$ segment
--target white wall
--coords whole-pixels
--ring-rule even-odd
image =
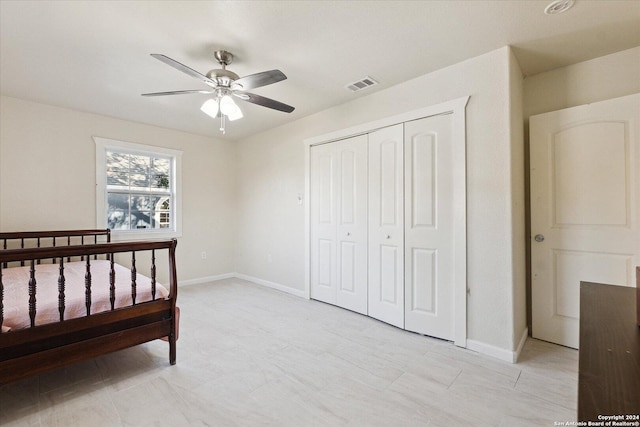
[[[194,279],[233,272],[233,243],[235,236],[235,147],[233,143],[176,131],[2,96],[0,100],[0,231],[96,228],[95,146],[92,136],[97,136],[137,143],[183,150],[183,236],[177,240],[178,280]],[[165,280],[164,269],[159,266],[158,271],[160,280]],[[207,261],[201,260],[201,251],[207,251]]]
[[[525,78],[524,83],[524,117],[528,120],[529,116],[599,101],[615,98],[640,92],[640,46],[630,49]]]
[[[511,73],[514,63],[509,47],[505,47],[390,88],[245,139],[238,143],[238,202],[239,226],[236,253],[236,264],[238,272],[287,286],[300,291],[304,289],[304,208],[296,204],[297,193],[304,193],[304,139],[465,96],[471,96],[467,109],[467,178],[468,284],[470,291],[468,302],[468,337],[475,342],[501,350],[512,351],[518,343],[514,341],[514,312],[518,313],[518,329],[521,328],[524,305],[521,293],[514,297],[514,289],[524,288],[522,244],[513,242],[521,238],[524,225],[523,208],[521,130],[512,129],[520,116],[510,112],[513,102],[517,103],[518,85],[510,83],[519,72]]]
[[[526,217],[525,152],[523,120],[523,75],[513,51],[511,51],[509,59],[510,115],[511,151],[512,209],[512,233],[513,297],[513,341],[516,346],[521,343],[527,329],[527,296],[526,292],[527,272],[527,255],[526,251],[527,241],[525,222]]]

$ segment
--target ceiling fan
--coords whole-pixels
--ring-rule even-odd
[[[151,54],[151,56],[172,67],[186,74],[199,80],[210,87],[205,90],[186,90],[165,92],[145,93],[141,96],[157,96],[191,94],[209,94],[213,96],[202,105],[201,110],[212,117],[221,119],[221,125],[220,130],[225,134],[225,119],[232,121],[243,117],[241,110],[233,101],[233,97],[255,104],[287,113],[294,111],[294,107],[269,98],[245,91],[279,82],[288,78],[279,70],[272,70],[249,75],[241,78],[235,73],[225,68],[233,61],[233,54],[227,51],[220,50],[213,53],[215,58],[222,68],[210,70],[206,76],[162,54]]]

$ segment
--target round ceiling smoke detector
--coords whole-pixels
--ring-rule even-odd
[[[553,15],[562,13],[568,10],[574,5],[575,1],[573,0],[555,0],[545,7],[544,13],[548,15]]]

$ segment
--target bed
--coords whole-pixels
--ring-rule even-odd
[[[0,253],[0,385],[42,373],[81,361],[157,339],[168,340],[170,365],[176,364],[177,320],[180,312],[176,306],[177,284],[175,253],[176,239],[127,242],[111,242],[110,229],[100,230],[80,230],[0,233],[1,248]],[[167,288],[156,281],[157,270],[159,264],[166,265]],[[159,262],[158,256],[167,256],[167,263]],[[137,271],[144,265],[144,274]]]

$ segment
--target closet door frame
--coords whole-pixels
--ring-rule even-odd
[[[454,191],[453,196],[455,229],[454,294],[454,342],[457,346],[466,347],[467,335],[467,272],[466,239],[466,105],[471,97],[467,96],[453,100],[340,130],[304,140],[305,150],[305,195],[310,196],[310,150],[311,146],[333,142],[338,140],[369,133],[382,128],[422,118],[444,114],[453,114],[453,129],[452,142],[454,146],[455,167],[454,172]],[[304,205],[305,211],[305,298],[310,299],[310,205],[308,199]]]

